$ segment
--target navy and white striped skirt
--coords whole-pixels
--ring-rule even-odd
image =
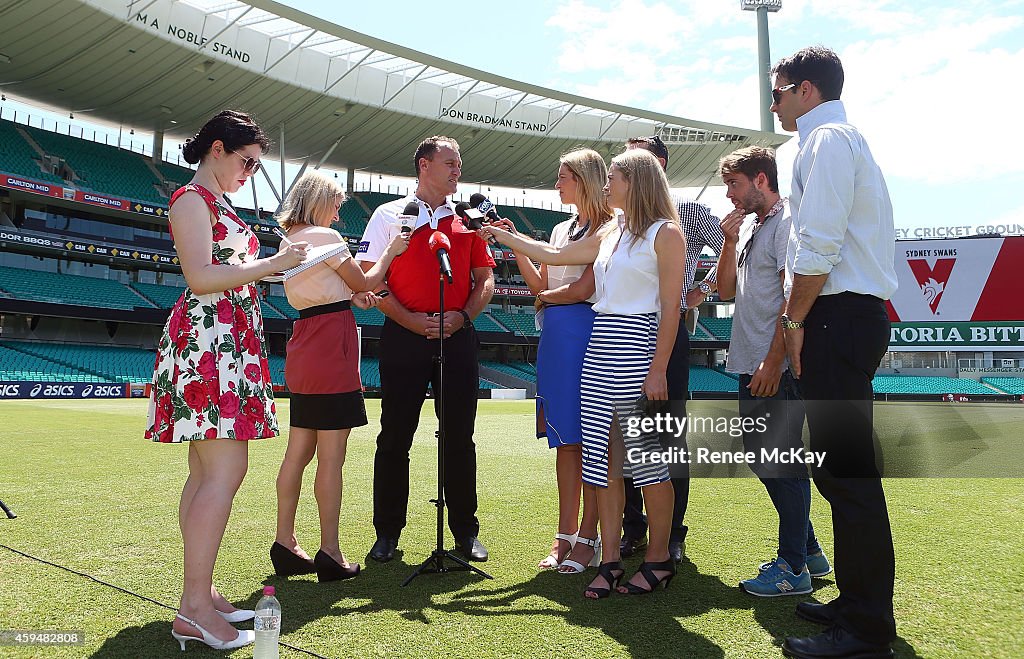
[[[670,480],[667,464],[639,458],[663,450],[656,432],[629,437],[629,418],[639,416],[635,406],[650,367],[656,346],[658,327],[657,313],[629,315],[597,314],[584,360],[581,381],[581,414],[584,483],[607,488],[609,469],[609,432],[613,419],[617,419],[624,443],[625,455],[637,458],[631,461],[627,458],[622,466],[624,477],[633,477],[636,488]],[[616,464],[613,473],[618,471]]]

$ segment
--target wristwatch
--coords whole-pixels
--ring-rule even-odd
[[[464,309],[460,309],[459,312],[464,318],[464,326],[472,325],[472,320],[468,313]]]
[[[794,321],[790,319],[788,315],[783,314],[780,319],[783,329],[800,329],[804,327],[804,321]]]
[[[706,281],[702,281],[698,286],[698,288],[706,297],[710,295],[712,291],[711,287]]]

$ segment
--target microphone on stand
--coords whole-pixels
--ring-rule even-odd
[[[407,234],[411,232],[415,226],[419,215],[419,205],[414,201],[410,201],[397,217],[395,222],[400,226],[402,234]]]
[[[449,284],[453,284],[453,276],[448,253],[451,247],[450,241],[446,235],[440,231],[434,231],[430,236],[428,240],[428,247],[438,260],[441,273]]]

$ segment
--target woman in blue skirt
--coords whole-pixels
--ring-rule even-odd
[[[549,447],[556,449],[556,474],[559,516],[557,533],[549,554],[537,565],[541,569],[555,569],[567,573],[580,573],[600,559],[600,544],[597,529],[596,490],[582,487],[582,436],[580,414],[580,379],[583,361],[595,316],[592,307],[595,289],[593,268],[588,265],[537,266],[525,255],[515,252],[520,272],[536,298],[538,326],[542,328],[537,359],[537,435],[547,438]],[[594,234],[614,216],[602,192],[608,170],[599,153],[589,149],[577,149],[561,157],[555,186],[562,204],[576,206],[577,214],[553,228],[549,245],[558,248]],[[581,489],[583,494],[583,517],[580,521]],[[514,226],[509,222],[501,224],[514,232]]]

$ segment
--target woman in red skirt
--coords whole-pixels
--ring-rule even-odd
[[[343,245],[341,253],[285,280],[285,290],[289,303],[300,312],[287,347],[285,378],[291,397],[290,430],[286,454],[277,479],[278,510],[276,539],[269,553],[276,573],[283,576],[316,572],[320,582],[355,577],[360,565],[348,563],[339,547],[339,527],[342,487],[342,472],[350,429],[367,424],[359,370],[359,342],[351,305],[354,293],[369,291],[380,285],[393,259],[405,251],[409,237],[400,235],[394,239],[380,261],[365,274],[354,261],[342,236],[329,226],[336,220],[345,195],[336,182],[318,172],[304,174],[292,189],[277,217],[289,240],[309,243],[311,259],[316,257],[320,247]],[[300,546],[295,535],[295,517],[304,469],[316,453],[317,469],[314,485],[320,520],[321,538],[320,548],[312,561]],[[376,306],[378,298],[370,292],[355,296],[361,308]]]

